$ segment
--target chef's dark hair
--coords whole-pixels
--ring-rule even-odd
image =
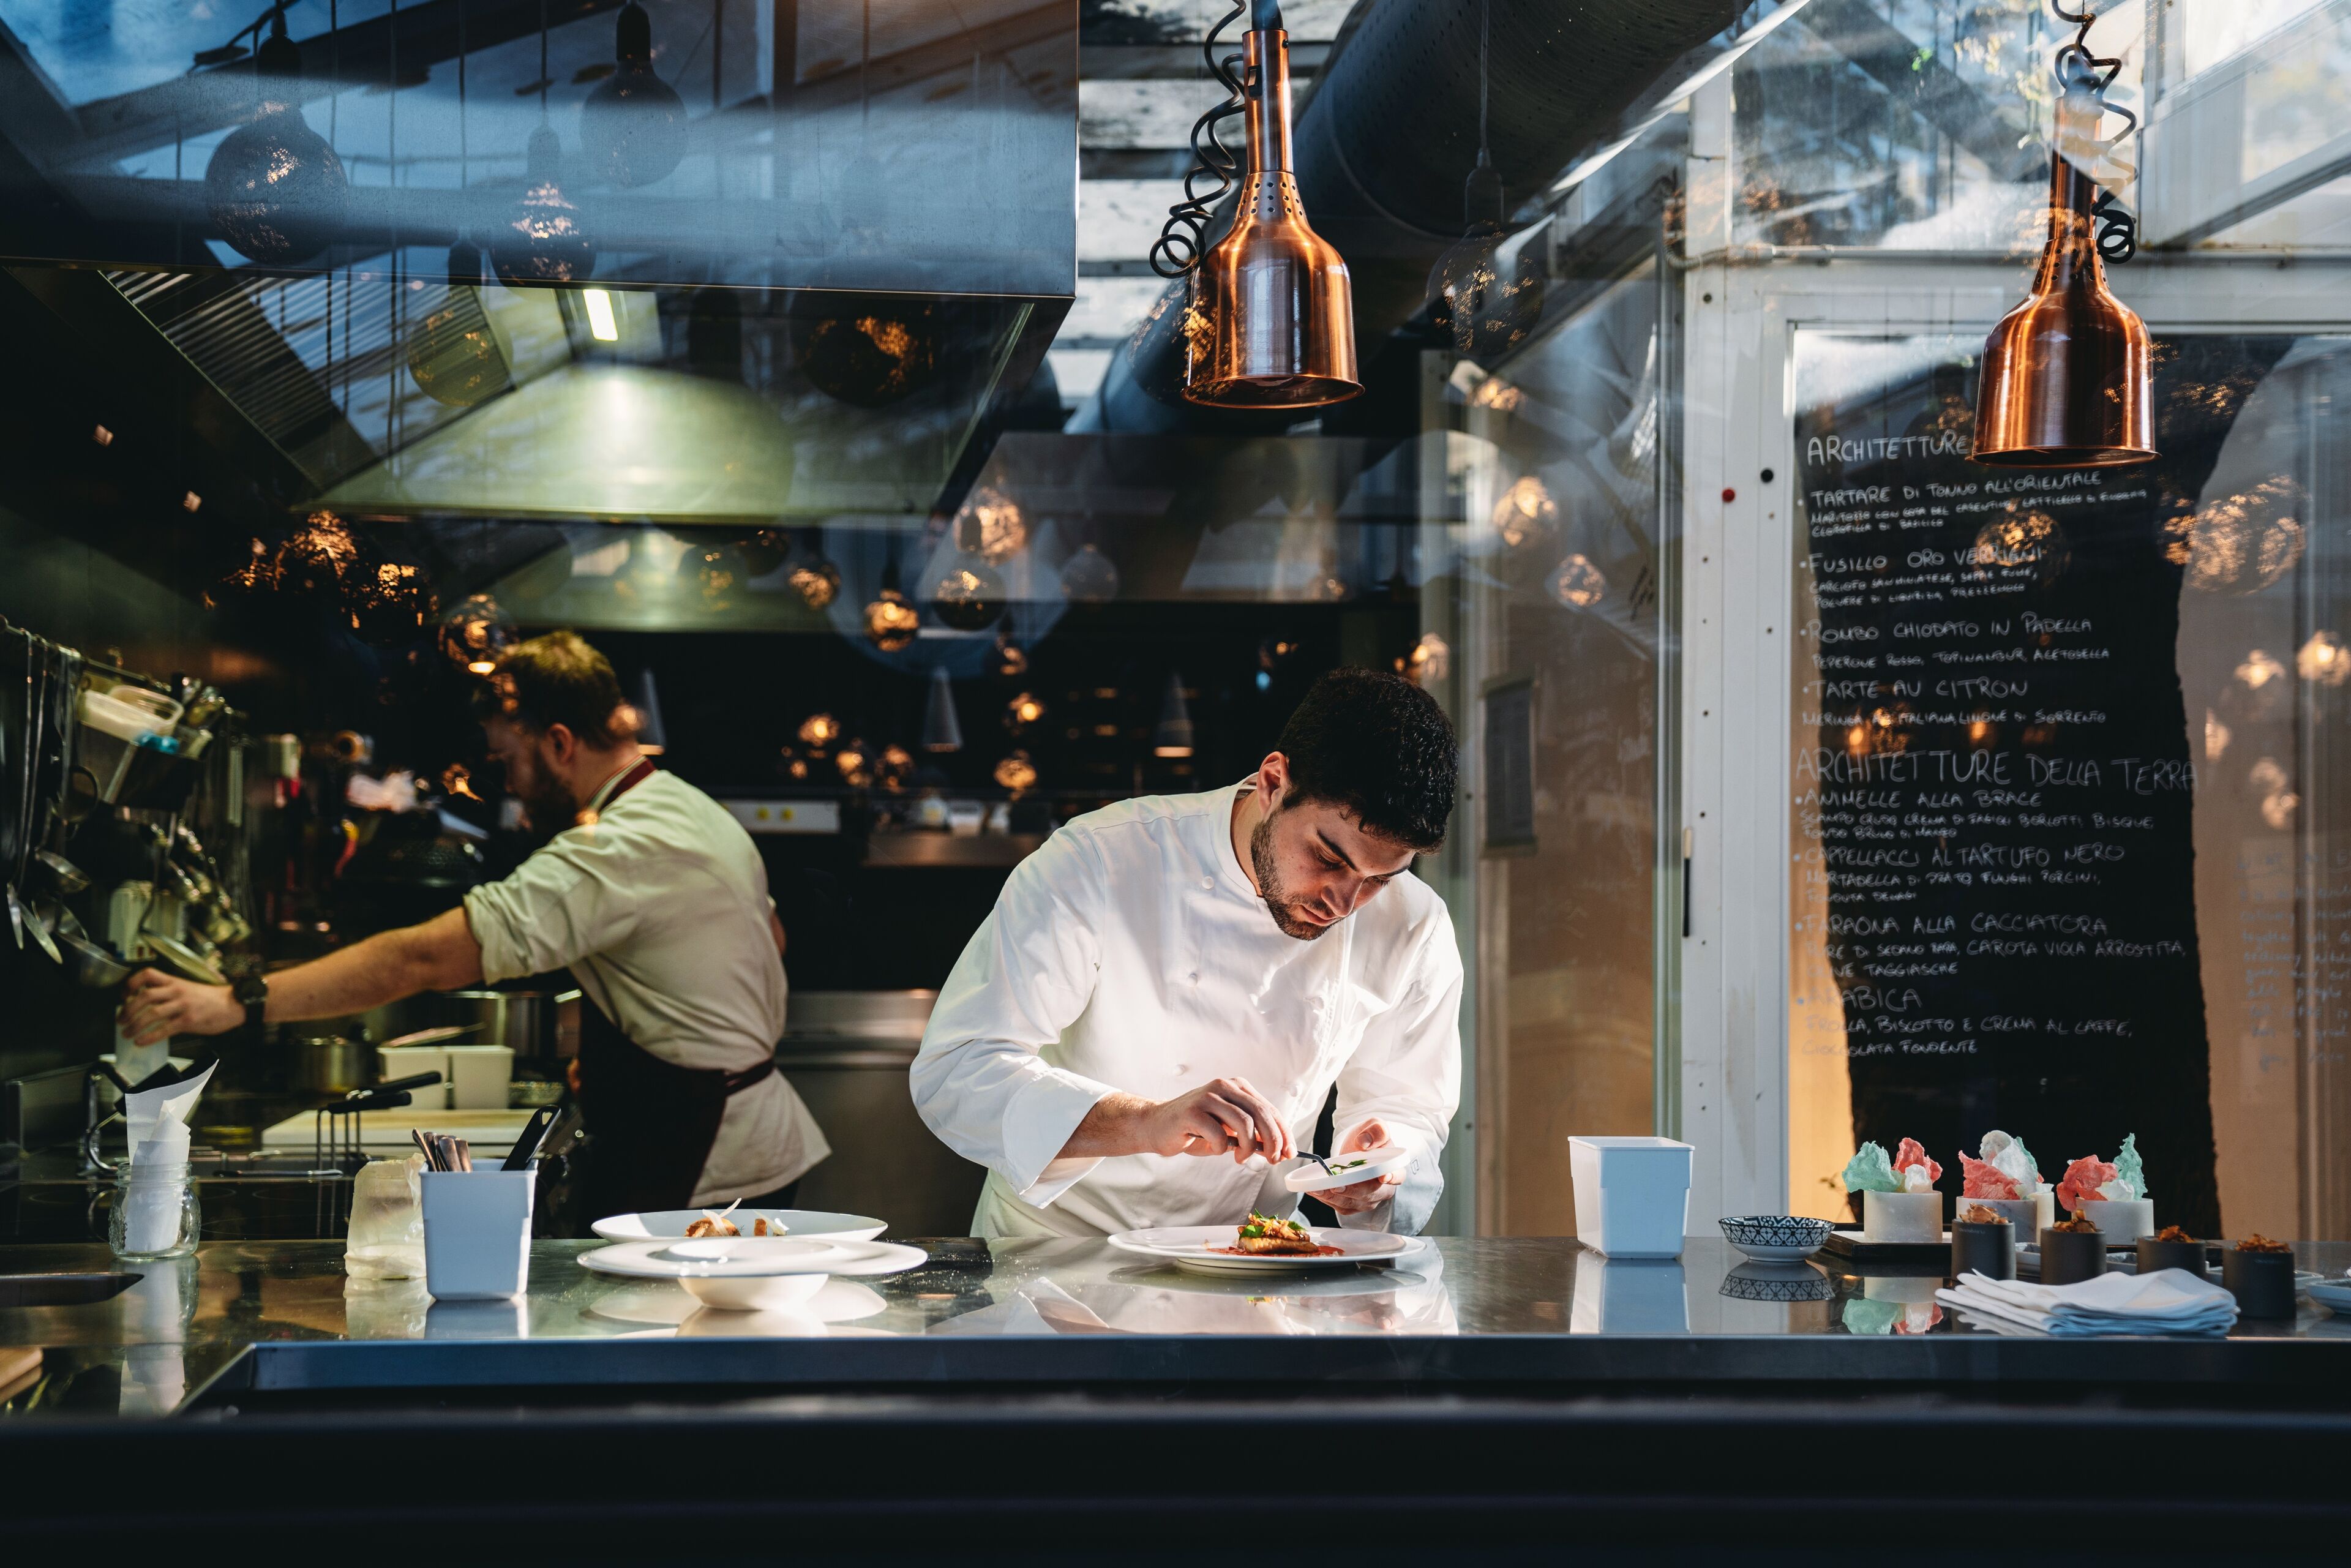
[[[547,633],[517,644],[504,654],[475,700],[476,714],[483,718],[502,717],[541,735],[559,723],[590,747],[609,748],[633,733],[632,718],[610,661],[575,632],[567,630]]]
[[[1457,749],[1455,732],[1447,714],[1428,694],[1398,675],[1366,668],[1344,667],[1328,672],[1315,683],[1286,724],[1276,747],[1287,758],[1293,789],[1284,806],[1308,800],[1335,805],[1358,819],[1367,831],[1422,852],[1440,847],[1456,797]]]

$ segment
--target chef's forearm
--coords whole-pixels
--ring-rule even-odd
[[[379,934],[326,957],[271,974],[266,1015],[270,1021],[292,1021],[354,1014],[426,990],[455,988],[477,983],[482,979],[481,950],[460,907],[415,926]]]
[[[1145,1120],[1156,1107],[1155,1103],[1137,1095],[1113,1092],[1097,1101],[1060,1151],[1059,1158],[1091,1158],[1112,1157],[1147,1152],[1151,1145],[1145,1131]]]

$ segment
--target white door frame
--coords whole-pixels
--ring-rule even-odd
[[[2026,265],[1995,256],[1780,253],[1756,256],[1717,252],[1685,273],[1682,825],[1693,831],[1689,933],[1681,953],[1681,1135],[1697,1148],[1689,1222],[1701,1229],[1721,1215],[1786,1211],[1792,627],[1795,485],[1793,340],[1801,328],[1887,335],[1982,332],[2023,295]],[[2158,330],[2351,332],[2351,262],[2147,254],[2112,273],[2115,289]],[[1692,234],[1698,235],[1703,124],[1693,115]]]

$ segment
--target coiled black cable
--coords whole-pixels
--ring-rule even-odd
[[[1147,254],[1155,273],[1170,280],[1188,275],[1197,265],[1206,246],[1206,233],[1217,204],[1234,187],[1240,162],[1217,136],[1217,122],[1245,113],[1249,97],[1240,73],[1245,57],[1238,51],[1220,59],[1216,52],[1219,36],[1249,8],[1249,0],[1234,0],[1230,10],[1211,27],[1203,41],[1203,56],[1211,73],[1228,88],[1229,98],[1197,118],[1189,136],[1196,163],[1185,179],[1185,199],[1172,206],[1162,234]],[[1216,190],[1204,193],[1196,189],[1196,181],[1213,175],[1217,182]]]
[[[2060,92],[2086,91],[2102,113],[2118,114],[2129,123],[2108,145],[2116,144],[2135,132],[2139,122],[2132,110],[2109,103],[2104,95],[2124,64],[2120,58],[2094,56],[2085,40],[2097,14],[2085,6],[2078,15],[2066,10],[2061,0],[2051,0],[2052,10],[2062,22],[2076,29],[2074,39],[2058,49],[2053,66]],[[2099,255],[2109,263],[2130,261],[2136,255],[2137,217],[2121,207],[2112,192],[2100,188],[2093,203],[2092,218],[2098,227],[2095,241]]]

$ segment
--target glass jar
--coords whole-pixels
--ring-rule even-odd
[[[117,1171],[115,1198],[110,1220],[110,1244],[115,1257],[128,1261],[185,1257],[194,1252],[201,1235],[201,1210],[195,1185],[186,1164],[125,1165]]]

